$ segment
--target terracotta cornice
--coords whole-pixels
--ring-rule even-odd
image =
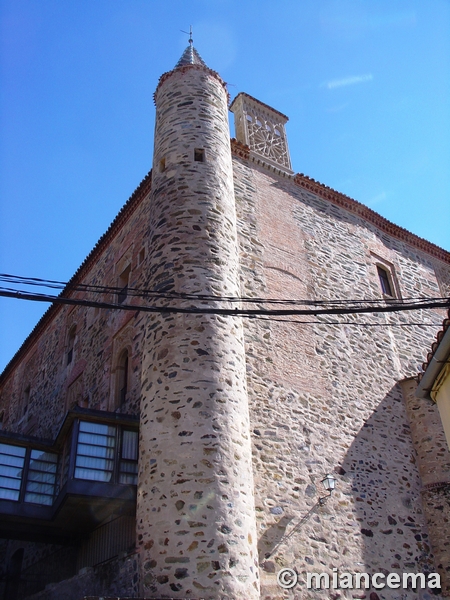
[[[204,71],[219,81],[224,89],[227,96],[227,106],[230,102],[230,96],[226,84],[221,77],[219,73],[205,66],[196,64],[188,64],[176,68],[161,75],[158,81],[156,89],[153,95],[154,102],[156,107],[156,97],[159,89],[162,84],[171,76],[176,73],[185,73],[190,70],[193,69]]]
[[[345,209],[372,224],[382,231],[398,239],[447,263],[450,263],[450,253],[436,245],[416,235],[401,227],[396,225],[369,208],[357,201],[302,174],[296,174],[293,179],[296,184],[303,188],[316,194],[320,197],[329,201],[336,205]]]
[[[100,238],[97,243],[70,280],[67,287],[70,291],[70,285],[79,281],[93,265],[98,256],[105,248],[111,239],[126,222],[143,199],[151,190],[151,170],[141,182],[117,215],[105,233]]]
[[[151,170],[142,181],[119,212],[107,230],[100,238],[92,250],[69,281],[66,286],[58,296],[69,297],[73,292],[73,287],[80,283],[95,263],[101,253],[120,229],[128,220],[144,198],[149,192],[151,188]],[[0,385],[3,383],[17,362],[29,349],[41,333],[62,308],[62,304],[52,304],[44,314],[0,375]]]
[[[250,153],[249,146],[243,143],[236,140],[236,138],[232,138],[231,141],[231,150],[233,154],[242,158],[246,159],[250,159]]]
[[[292,178],[293,182],[297,185],[338,206],[358,216],[377,227],[380,230],[446,263],[450,263],[450,252],[449,252],[426,240],[391,222],[363,204],[303,174],[297,173]],[[250,159],[250,150],[248,146],[232,138],[231,141],[231,149],[233,154],[247,160]]]

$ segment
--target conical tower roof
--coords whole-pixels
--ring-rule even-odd
[[[183,70],[183,67],[195,66],[200,67],[208,72],[210,76],[217,78],[221,83],[227,94],[229,103],[229,95],[225,83],[217,72],[209,68],[193,45],[192,32],[192,27],[190,31],[189,46],[184,51],[178,62],[172,70],[163,74],[159,80],[157,88],[154,94],[155,105],[159,88],[166,80],[179,70]]]
[[[175,69],[181,67],[188,65],[199,65],[208,68],[206,64],[201,57],[197,50],[193,47],[192,43],[190,43],[175,66]]]

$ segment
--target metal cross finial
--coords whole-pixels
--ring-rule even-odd
[[[188,40],[191,47],[193,46],[192,29],[192,25],[190,25],[190,30],[191,31],[187,32],[183,30],[179,30],[184,33],[189,34],[189,40]]]

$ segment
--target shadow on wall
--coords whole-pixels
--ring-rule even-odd
[[[424,514],[421,495],[422,483],[420,478],[401,386],[395,385],[364,424],[347,453],[342,465],[335,469],[338,475],[351,489],[355,514],[355,528],[359,528],[364,550],[364,569],[369,573],[413,572],[426,574],[436,572]],[[398,592],[413,594],[412,590],[390,590],[386,588],[378,593],[379,598],[399,597]],[[429,590],[422,591],[421,598],[431,598],[433,593],[440,594],[440,590]],[[361,567],[354,569],[361,572]]]
[[[258,543],[260,565],[265,573],[276,574],[280,568],[294,563],[309,572],[313,564],[330,566],[326,555],[333,545],[332,538],[323,528],[323,534],[313,533],[315,542],[327,546],[327,552],[320,557],[320,553],[313,558],[300,554],[289,556],[292,549],[301,548],[301,537],[311,537],[311,524],[316,527],[324,519],[342,523],[334,532],[341,561],[339,571],[352,573],[363,572],[370,574],[382,573],[386,576],[391,573],[423,573],[427,582],[427,574],[437,572],[430,541],[423,501],[423,483],[420,476],[413,440],[415,433],[411,431],[402,386],[398,384],[392,388],[363,424],[340,465],[335,463],[334,471],[337,479],[337,493],[329,499],[323,513],[318,498],[326,495],[325,491],[312,485],[307,486],[306,495],[317,500],[300,518],[285,515],[265,530]],[[419,591],[387,588],[377,590],[371,589],[351,597],[375,600],[406,600],[413,597],[422,600],[430,600],[442,594],[440,589],[427,588]],[[441,524],[450,517],[450,501],[446,507],[441,507]],[[355,565],[355,538],[359,539],[360,555]],[[269,511],[276,516],[281,508],[274,505]],[[438,570],[444,583],[443,568]],[[426,410],[435,410],[431,404]],[[283,557],[290,557],[283,563]],[[441,556],[436,563],[442,562]]]
[[[283,516],[278,522],[271,525],[258,540],[258,551],[259,563],[262,564],[273,556],[276,552],[279,546],[287,540],[290,536],[289,529],[293,530],[294,528],[290,528],[290,525],[294,517],[290,516]],[[275,572],[274,568],[268,572]],[[295,529],[298,529],[297,525]]]

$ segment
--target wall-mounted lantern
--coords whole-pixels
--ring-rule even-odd
[[[331,496],[332,492],[335,488],[336,483],[336,479],[333,475],[329,474],[327,474],[321,481],[321,482],[328,493],[328,495],[323,497],[319,497],[319,503],[320,505],[324,505],[330,496]]]
[[[279,548],[283,544],[289,541],[294,534],[299,531],[302,526],[318,511],[319,507],[324,505],[331,495],[336,485],[336,479],[332,474],[327,474],[321,481],[324,487],[328,491],[328,495],[323,497],[319,497],[318,501],[314,505],[289,532],[282,536],[276,544],[275,544],[270,552],[265,553],[265,559],[269,559]]]

